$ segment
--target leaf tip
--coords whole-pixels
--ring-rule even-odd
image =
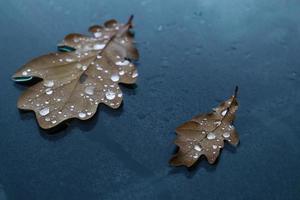
[[[133,14],[131,15],[130,16],[127,23],[128,25],[132,26],[132,23],[134,16]]]
[[[234,96],[237,96],[239,88],[238,86],[235,87]]]

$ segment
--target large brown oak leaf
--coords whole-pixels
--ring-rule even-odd
[[[27,79],[31,77],[37,77],[43,80],[28,88],[20,97],[18,103],[18,108],[24,110],[33,110],[35,114],[40,127],[47,129],[51,128],[70,118],[77,118],[82,120],[86,120],[92,117],[95,113],[99,104],[103,103],[112,108],[118,108],[121,104],[123,95],[117,83],[134,84],[138,75],[136,68],[131,61],[139,58],[138,52],[134,45],[133,35],[130,31],[133,17],[131,16],[126,24],[121,24],[114,20],[106,21],[103,26],[97,25],[88,28],[91,35],[71,34],[67,35],[59,45],[59,49],[66,49],[70,51],[66,52],[60,52],[52,53],[35,58],[26,64],[13,75],[13,79],[17,81]]]

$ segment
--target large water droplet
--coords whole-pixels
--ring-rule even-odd
[[[95,87],[93,86],[89,86],[85,88],[84,92],[89,95],[93,95],[94,93],[94,91]]]
[[[116,95],[115,92],[114,92],[110,90],[108,90],[105,95],[107,96],[105,97],[109,100],[113,100],[114,99]]]
[[[202,149],[199,145],[195,145],[194,148],[196,151],[201,151]]]
[[[43,109],[39,111],[39,114],[42,116],[47,116],[45,115],[49,114],[50,111],[48,107],[44,108]]]
[[[49,87],[53,87],[54,85],[54,81],[52,80],[44,80],[44,84],[43,82],[44,86]]]
[[[211,132],[207,134],[207,139],[212,140],[216,138],[216,135],[213,133]]]
[[[125,61],[118,61],[114,64],[121,66],[129,65],[131,63],[127,60],[123,60]]]
[[[111,80],[114,82],[120,81],[119,80],[120,78],[118,74],[114,74],[111,76]]]

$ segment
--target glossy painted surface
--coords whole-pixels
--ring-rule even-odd
[[[121,0],[59,1],[12,0],[8,1],[0,0],[0,58],[1,62],[0,119],[0,199],[39,199],[171,199],[300,199],[300,121],[299,114],[300,58],[300,2],[296,0],[164,0],[135,0],[125,1]],[[32,58],[56,50],[56,44],[69,32],[87,33],[87,29],[91,24],[101,23],[110,18],[114,18],[125,22],[130,14],[134,14],[136,38],[141,56],[138,67],[140,76],[136,88],[122,87],[124,92],[124,106],[116,111],[100,105],[100,111],[92,120],[85,122],[73,120],[68,128],[61,130],[54,136],[50,136],[39,128],[32,113],[22,113],[17,110],[16,105],[18,97],[27,86],[13,83],[10,78],[17,68]],[[208,111],[231,94],[236,84],[240,86],[239,102],[240,106],[235,124],[240,135],[241,142],[237,150],[228,145],[223,151],[217,165],[210,166],[204,159],[194,170],[189,171],[184,168],[172,168],[167,163],[176,148],[172,141],[175,137],[174,131],[177,126],[199,113]]]

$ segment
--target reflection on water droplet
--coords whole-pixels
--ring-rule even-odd
[[[66,62],[72,62],[74,60],[71,58],[66,58],[66,60],[65,58]]]
[[[113,91],[109,90],[108,90],[105,95],[107,96],[105,97],[109,100],[113,100],[114,99],[116,95]]]
[[[28,72],[27,71],[23,71],[22,74],[23,76],[27,76],[28,74]]]
[[[54,91],[50,89],[52,88],[47,88],[46,90],[46,94],[49,95],[51,95],[53,92]]]
[[[138,77],[138,73],[137,70],[135,70],[132,75],[132,78],[134,78]]]
[[[81,118],[85,118],[86,116],[86,114],[82,112],[81,112],[77,115]]]
[[[52,80],[45,80],[43,84],[44,84],[45,87],[53,87],[54,85],[54,81]]]
[[[125,72],[123,70],[119,72],[119,76],[120,74],[121,76],[125,74]]]
[[[226,110],[222,111],[221,115],[224,116],[225,116],[227,112],[227,108]]]
[[[214,122],[214,124],[218,126],[221,125],[221,121],[218,121]]]
[[[114,74],[111,76],[111,80],[114,82],[120,81],[119,80],[120,78],[118,74]]]
[[[82,68],[83,71],[87,70],[87,66],[85,65],[83,65]]]
[[[100,32],[95,32],[94,35],[97,39],[98,38],[102,36],[102,33]]]
[[[217,145],[212,145],[213,149],[217,149]]]
[[[131,63],[127,60],[123,60],[125,61],[118,61],[114,64],[121,66],[129,65]]]
[[[214,133],[210,132],[209,134],[208,132],[207,139],[211,140],[216,138],[216,135]]]
[[[194,148],[196,151],[201,151],[202,149],[199,145],[195,145]]]
[[[223,137],[225,138],[229,138],[230,137],[230,133],[229,132],[225,132],[224,134],[223,132]]]
[[[95,49],[93,50],[100,50],[104,48],[105,46],[105,44],[95,44],[93,48]]]
[[[94,93],[94,91],[95,87],[93,86],[89,86],[87,87],[86,87],[84,91],[85,91],[85,93],[89,95],[93,95]]]
[[[44,108],[43,109],[39,111],[39,114],[42,116],[47,116],[45,115],[49,114],[50,111],[48,107]]]

